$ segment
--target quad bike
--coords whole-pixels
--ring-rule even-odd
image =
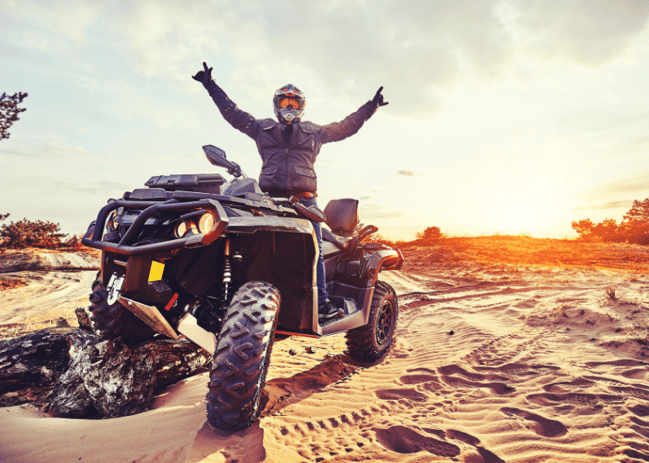
[[[207,398],[207,418],[214,427],[235,431],[253,424],[260,412],[260,401],[275,337],[298,336],[318,337],[345,332],[349,356],[360,361],[375,361],[384,356],[392,343],[398,317],[397,295],[390,285],[377,279],[380,271],[400,269],[404,260],[400,251],[378,243],[362,241],[377,230],[375,226],[358,227],[358,201],[350,199],[332,200],[323,213],[316,208],[307,208],[294,198],[272,198],[262,192],[256,180],[249,178],[219,148],[209,145],[203,148],[211,164],[226,168],[235,178],[228,183],[220,174],[154,176],[145,183],[148,188],[135,189],[103,207],[82,240],[85,246],[102,250],[101,270],[90,295],[93,327],[104,337],[133,345],[162,334],[175,339],[183,335],[214,355]],[[330,228],[322,227],[327,286],[331,301],[345,314],[321,324],[318,319],[316,268],[319,250],[312,221],[324,221]]]

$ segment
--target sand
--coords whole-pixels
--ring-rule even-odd
[[[376,365],[357,365],[345,356],[344,335],[319,339],[291,338],[275,343],[266,389],[265,409],[259,422],[245,431],[229,434],[213,430],[206,422],[204,398],[207,390],[207,373],[191,377],[159,393],[150,411],[121,419],[91,420],[54,418],[29,405],[0,408],[0,461],[5,462],[359,462],[588,462],[649,461],[649,269],[643,264],[646,248],[620,245],[580,245],[555,242],[575,252],[539,250],[553,242],[495,239],[447,241],[434,246],[403,249],[408,262],[402,271],[381,274],[399,293],[400,317],[394,349]],[[83,305],[96,270],[82,270],[86,264],[75,264],[64,270],[43,270],[27,275],[27,285],[0,291],[0,327],[15,334],[64,318],[72,319],[75,305]],[[517,248],[525,257],[540,253],[534,261],[512,263]]]

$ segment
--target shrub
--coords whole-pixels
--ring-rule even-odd
[[[579,239],[587,241],[618,242],[626,242],[632,244],[649,245],[649,197],[643,201],[639,201],[635,200],[630,210],[625,214],[622,222],[618,225],[614,219],[605,219],[603,222],[595,224],[590,219],[586,219],[576,222],[572,222],[572,228],[579,234]]]
[[[428,227],[422,232],[418,232],[415,237],[425,243],[435,242],[441,239],[443,236],[439,227],[432,226],[434,227]]]
[[[626,242],[632,244],[649,245],[649,221],[646,221],[638,219],[624,221],[620,226],[620,234]]]
[[[63,243],[63,247],[70,249],[74,251],[80,251],[84,249],[85,249],[85,247],[82,243],[82,236],[78,235],[72,235]]]
[[[25,218],[17,222],[13,222],[0,226],[0,239],[2,240],[0,247],[4,249],[20,249],[30,247],[53,249],[57,248],[61,243],[61,239],[68,235],[60,233],[60,225],[47,221],[30,221]],[[8,217],[7,213],[3,218]]]

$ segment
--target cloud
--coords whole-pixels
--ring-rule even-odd
[[[64,180],[54,180],[51,186],[52,188],[69,190],[75,193],[80,193],[86,195],[96,195],[108,197],[111,195],[121,195],[124,191],[131,190],[133,186],[126,183],[113,181],[102,181],[82,183],[77,181],[73,182]]]
[[[504,2],[508,7],[505,21],[514,34],[518,35],[518,43],[541,59],[550,59],[559,57],[580,63],[592,65],[600,64],[620,54],[628,45],[631,40],[645,28],[649,14],[649,3],[644,0],[524,0]]]
[[[28,158],[71,158],[75,157],[80,158],[86,158],[95,156],[84,148],[79,146],[69,146],[63,145],[55,141],[43,141],[45,142],[34,143],[26,144],[28,143],[19,144],[13,147],[0,150],[0,155],[5,154],[13,156]]]
[[[593,65],[601,64],[623,52],[633,38],[645,28],[649,14],[649,3],[644,0],[594,0],[587,2],[572,0],[481,0],[395,1],[367,2],[361,0],[342,2],[332,0],[320,2],[284,2],[281,9],[273,2],[239,2],[236,18],[248,18],[247,27],[255,30],[253,41],[240,41],[241,67],[247,65],[244,51],[266,68],[299,74],[299,69],[319,77],[328,94],[334,93],[346,99],[357,99],[362,95],[370,95],[376,85],[384,85],[386,94],[400,104],[390,106],[390,112],[411,116],[435,114],[440,108],[439,94],[467,78],[491,80],[513,68],[522,56],[528,68],[531,62],[538,66],[550,60],[565,60]]]
[[[30,58],[30,54],[21,46],[13,45],[5,43],[0,43],[0,55],[3,60],[16,60]]]
[[[6,16],[0,27],[9,33],[5,35],[10,38],[14,45],[22,46],[28,49],[46,51],[57,54],[66,53],[70,47],[83,46],[87,44],[86,38],[88,29],[96,23],[105,11],[105,7],[102,3],[88,0],[83,0],[64,2],[29,0],[3,2],[3,12]]]
[[[198,69],[202,60],[206,59],[206,55],[216,56],[220,49],[219,41],[227,34],[233,31],[241,20],[229,14],[228,2],[223,1],[201,2],[178,2],[145,0],[124,5],[124,10],[114,18],[114,23],[126,36],[134,60],[132,64],[134,71],[148,77],[169,76],[182,81],[189,79],[187,65],[191,62]]]
[[[632,204],[633,201],[629,200],[624,200],[622,201],[613,201],[597,205],[589,206],[577,206],[570,209],[575,210],[589,210],[596,209],[603,210],[625,208],[629,208]]]
[[[60,31],[73,41],[83,45],[87,43],[85,37],[87,29],[95,24],[104,12],[104,8],[100,2],[78,1],[76,2],[66,2],[62,3],[56,2],[53,3],[53,10],[55,15],[54,24],[59,32]]]
[[[565,60],[593,66],[601,64],[622,53],[633,39],[645,29],[649,15],[649,2],[642,0],[448,0],[381,0],[370,2],[363,0],[305,2],[297,0],[278,2],[213,0],[209,2],[176,2],[159,0],[113,3],[79,0],[69,5],[55,1],[9,2],[9,12],[20,21],[21,28],[13,30],[21,36],[12,44],[44,48],[60,53],[61,44],[72,43],[77,46],[111,40],[122,43],[119,48],[135,73],[152,79],[169,78],[192,85],[189,74],[197,71],[204,59],[215,67],[214,76],[228,84],[256,97],[288,81],[314,80],[319,92],[341,105],[369,99],[381,84],[392,101],[389,112],[408,117],[432,116],[441,109],[440,94],[466,79],[493,80],[524,62],[527,70],[552,60]]]
[[[372,220],[393,219],[401,217],[405,215],[403,211],[390,210],[371,202],[367,202],[359,204],[359,213],[362,222],[367,223],[371,223]]]
[[[589,204],[570,208],[574,210],[586,209],[589,210],[597,209],[601,210],[621,208],[629,208],[634,200],[642,200],[649,197],[649,171],[644,171],[639,174],[631,175],[612,182],[601,184],[583,191],[581,198]],[[591,204],[594,202],[600,202],[593,205]]]
[[[636,194],[649,195],[649,172],[644,172],[643,174],[630,176],[620,180],[602,185],[594,190],[601,196],[617,194]]]
[[[398,175],[411,177],[416,176],[418,176],[418,174],[417,174],[412,171],[400,170],[399,172],[398,170]]]
[[[318,77],[327,91],[345,99],[369,98],[379,85],[385,85],[386,95],[400,104],[389,107],[391,111],[408,115],[429,114],[440,107],[438,97],[441,88],[452,84],[469,68],[478,68],[489,74],[500,68],[503,62],[508,60],[507,37],[503,36],[499,22],[491,13],[496,1],[485,1],[478,4],[472,0],[431,2],[423,1],[367,3],[362,1],[336,2],[299,2],[289,3],[292,7],[282,11],[273,4],[263,2],[255,7],[264,19],[263,28],[268,59],[279,63],[282,70],[308,68],[311,75]]]

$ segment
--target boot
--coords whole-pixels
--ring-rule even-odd
[[[318,312],[319,314],[318,318],[320,322],[334,320],[332,319],[338,318],[344,315],[343,309],[337,307],[328,299],[326,299],[323,304],[319,306]]]

